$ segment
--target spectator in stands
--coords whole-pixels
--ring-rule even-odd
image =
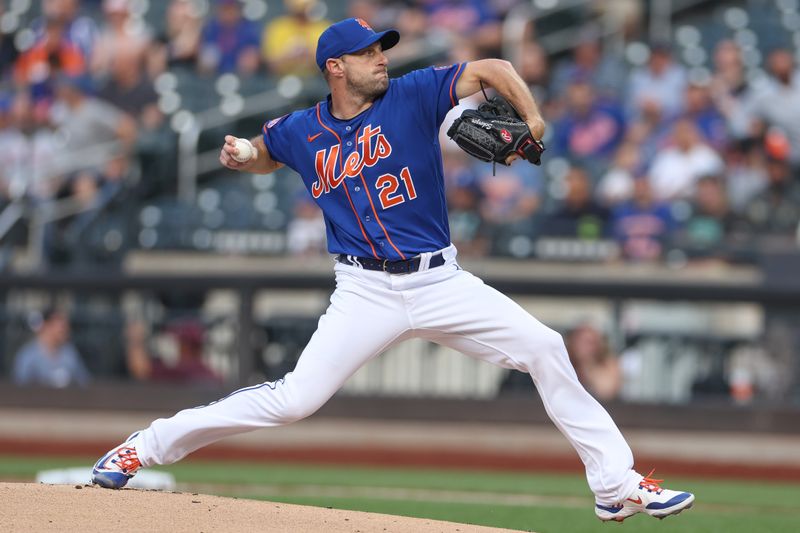
[[[444,144],[442,150],[445,190],[446,194],[451,187],[466,186],[473,187],[477,187],[478,178],[476,173],[477,169],[472,159],[452,141],[448,140],[448,143]]]
[[[634,186],[632,199],[616,207],[612,213],[612,227],[623,258],[635,262],[654,262],[662,258],[666,248],[671,241],[675,230],[677,226],[668,204],[657,201],[654,197],[649,179],[645,176],[639,176],[634,182]]]
[[[52,81],[60,75],[79,76],[86,72],[87,62],[80,49],[66,38],[63,24],[55,20],[48,20],[41,38],[35,42],[33,46],[19,56],[14,66],[14,81],[21,88],[31,87],[33,96],[37,100],[49,100],[53,97]]]
[[[306,191],[302,189],[295,199],[292,218],[288,224],[286,237],[287,245],[287,251],[292,255],[321,255],[327,252],[326,240],[326,230],[325,221],[322,212],[309,196]]]
[[[620,36],[625,43],[638,39],[646,31],[647,25],[644,20],[647,8],[640,0],[619,0],[607,1],[599,0],[591,2],[591,9],[595,12],[598,19],[603,21],[604,26],[620,32]]]
[[[754,98],[754,114],[757,120],[755,130],[764,135],[770,127],[780,130],[788,140],[790,146],[789,161],[793,167],[800,168],[800,78],[795,71],[794,57],[789,49],[780,48],[771,52],[768,57],[768,65],[771,78],[769,85],[765,90]]]
[[[376,2],[372,0],[349,0],[347,3],[347,17],[360,18],[365,21],[377,31],[393,28],[400,30],[399,23],[404,12],[410,7],[421,11],[421,7],[415,3],[397,2]],[[429,28],[426,22],[423,32],[428,31]],[[423,10],[423,19],[428,20]]]
[[[622,92],[626,77],[625,66],[620,60],[617,54],[604,54],[598,28],[588,27],[582,30],[578,36],[578,42],[573,50],[571,59],[561,63],[554,71],[551,93],[556,99],[566,94],[572,82],[576,79],[586,80],[591,86],[596,94],[605,99],[618,99]]]
[[[197,3],[190,0],[172,0],[167,9],[167,23],[165,29],[165,35],[160,39],[167,45],[164,49],[165,54],[164,63],[172,68],[179,66],[195,66],[200,48],[200,41],[203,31],[203,20],[200,15]]]
[[[565,114],[554,126],[553,152],[580,163],[598,173],[603,172],[608,165],[615,150],[623,138],[625,130],[625,122],[621,108],[613,101],[604,101],[597,98],[594,90],[588,80],[578,77],[567,88],[567,109]]]
[[[789,158],[789,151],[788,147],[780,151],[770,146],[767,150],[767,185],[765,189],[751,200],[745,210],[744,215],[754,237],[777,236],[795,239],[800,221],[800,182],[793,173]]]
[[[630,199],[633,193],[633,181],[644,167],[640,147],[633,141],[624,141],[617,150],[612,165],[607,172],[603,175],[596,188],[596,195],[600,203],[610,208]]]
[[[18,199],[26,197],[35,203],[52,197],[60,185],[60,172],[55,155],[59,153],[59,145],[55,134],[47,120],[47,113],[40,110],[44,104],[36,105],[27,90],[18,90],[12,97],[8,114],[8,123],[0,133],[0,179],[10,199]]]
[[[155,355],[151,354],[147,346],[147,334],[145,326],[141,321],[132,321],[126,329],[127,352],[126,357],[128,370],[131,376],[137,380],[172,383],[193,384],[209,386],[221,386],[224,380],[203,361],[203,350],[205,339],[205,329],[199,321],[192,319],[181,319],[173,322],[167,326],[166,333],[175,343],[172,363],[165,362],[165,354]]]
[[[455,39],[469,40],[477,49],[479,57],[500,57],[502,40],[501,21],[492,3],[479,0],[420,0],[419,3],[426,13],[429,25],[429,29],[441,31]]]
[[[742,139],[733,143],[726,152],[726,177],[729,200],[732,210],[738,214],[742,213],[753,198],[766,188],[767,183],[765,154],[759,143],[753,139]]]
[[[481,200],[480,193],[474,186],[464,185],[456,185],[448,192],[448,217],[452,242],[457,246],[460,255],[476,257],[485,256],[489,247],[489,243],[486,237],[485,225],[478,211]]]
[[[789,340],[789,356],[783,360],[780,348],[775,354],[760,342],[742,343],[737,345],[730,351],[728,363],[725,370],[731,398],[738,404],[748,404],[756,400],[769,400],[773,401],[784,399],[792,384],[795,349],[790,345],[793,341]],[[770,338],[779,332],[781,327],[770,326]]]
[[[734,139],[744,139],[753,136],[753,102],[756,92],[751,85],[746,75],[742,60],[740,48],[733,40],[722,40],[717,45],[714,52],[714,70],[710,88],[710,93],[717,108],[725,118],[728,132]]]
[[[667,201],[690,198],[693,193],[697,181],[701,176],[720,174],[723,170],[724,164],[719,154],[704,142],[694,122],[689,118],[681,118],[674,123],[672,130],[672,145],[657,154],[650,169],[650,179],[653,186],[653,192],[658,200]]]
[[[752,343],[740,344],[731,350],[728,363],[725,368],[732,398],[738,402],[747,402],[753,400],[784,400],[796,397],[798,382],[798,361],[797,357],[798,341],[798,327],[797,316],[793,309],[779,310],[774,308],[765,310],[763,337]]]
[[[692,82],[687,85],[684,99],[685,103],[684,115],[693,121],[697,129],[701,134],[704,142],[716,150],[721,151],[725,149],[729,140],[726,121],[712,101],[709,84],[702,82]]]
[[[91,59],[90,70],[95,78],[103,79],[110,76],[116,62],[122,54],[142,57],[151,44],[151,37],[146,31],[143,25],[135,25],[130,17],[129,6],[129,0],[103,0],[102,6],[104,18],[104,24],[98,37]],[[142,65],[137,65],[135,69],[140,70]]]
[[[31,318],[31,326],[35,333],[35,337],[21,348],[14,357],[13,380],[18,385],[38,385],[56,388],[61,388],[73,385],[85,386],[90,380],[90,376],[76,348],[70,340],[70,326],[68,317],[65,311],[52,306]]]
[[[146,197],[165,188],[167,176],[171,182],[175,172],[174,165],[175,136],[167,126],[164,115],[158,105],[158,96],[154,89],[153,84],[145,75],[142,54],[140,50],[134,48],[120,52],[111,67],[110,76],[98,94],[101,99],[118,109],[137,122],[137,134],[135,146],[135,159],[140,165],[141,175],[138,190],[142,197]],[[106,180],[106,191],[114,183],[117,190],[122,186],[125,178]],[[127,170],[121,173],[116,171],[103,173],[107,176],[128,176]]]
[[[382,25],[396,28],[403,36],[402,41],[392,49],[392,57],[394,61],[412,60],[424,53],[428,40],[429,27],[427,14],[418,3],[409,3],[405,4],[397,3],[394,9],[396,15],[390,19],[391,23]],[[383,12],[389,16],[392,10],[388,9]]]
[[[135,120],[117,108],[91,95],[91,80],[84,76],[74,77],[61,75],[56,82],[56,90],[57,100],[53,110],[54,121],[64,142],[64,165],[85,165],[86,158],[90,156],[98,157],[97,151],[99,146],[118,141],[121,145],[118,149],[129,151],[136,139],[137,129]]]
[[[598,328],[588,321],[583,321],[569,331],[565,336],[565,343],[570,359],[580,381],[589,392],[597,399],[601,401],[613,400],[619,395],[623,382],[623,376],[617,356],[612,352],[605,336]]]
[[[452,242],[457,246],[459,253],[468,256],[484,256],[489,248],[485,233],[485,224],[481,217],[479,210],[481,198],[476,176],[468,154],[457,148],[450,147],[442,150],[444,170],[445,190],[447,197],[449,223]]]
[[[317,75],[319,70],[315,62],[316,43],[322,32],[332,23],[319,16],[320,11],[316,0],[283,0],[287,13],[271,20],[265,27],[262,37],[262,56],[270,72],[281,76],[291,74],[303,77]]]
[[[666,119],[660,106],[653,105],[644,107],[638,115],[628,120],[626,126],[625,141],[633,143],[638,147],[642,164],[649,167],[659,152],[670,145],[674,121],[674,117]]]
[[[42,16],[33,21],[32,26],[37,42],[45,36],[47,26],[52,23],[60,26],[63,30],[65,40],[72,45],[76,46],[84,58],[91,57],[98,31],[96,23],[92,17],[80,14],[80,0],[41,0]]]
[[[208,74],[235,73],[246,76],[253,75],[260,67],[260,44],[258,27],[254,22],[244,19],[242,15],[242,8],[239,0],[215,0],[216,8],[214,17],[204,27],[198,65],[201,73]]]
[[[475,163],[473,167],[480,196],[479,212],[492,245],[499,254],[509,252],[505,248],[507,241],[517,235],[531,236],[534,229],[535,217],[541,204],[542,180],[540,168],[531,165],[503,166],[498,165],[495,172],[491,164],[483,163]]]
[[[606,208],[595,201],[593,197],[592,183],[585,169],[579,166],[571,166],[564,179],[566,184],[566,195],[554,212],[547,217],[542,231],[545,235],[586,240],[596,240],[608,236],[610,213]]]
[[[139,126],[145,131],[157,130],[163,123],[164,117],[158,106],[158,96],[153,87],[152,82],[145,77],[143,55],[145,50],[137,47],[124,48],[117,52],[108,72],[108,78],[98,92],[99,98],[107,102],[139,122]]]
[[[630,116],[637,117],[643,114],[657,114],[663,121],[668,121],[677,116],[683,110],[683,100],[687,79],[685,68],[681,65],[673,61],[670,46],[665,43],[656,43],[651,46],[650,56],[646,67],[634,70],[629,76],[626,99]]]
[[[543,113],[550,114],[548,102],[550,102],[549,93],[549,67],[547,54],[544,50],[538,43],[531,41],[523,41],[519,46],[519,51],[516,67],[521,77],[527,84],[537,102],[544,106]]]
[[[457,46],[448,50],[446,63],[452,64],[473,61],[480,59],[480,52],[476,44],[466,40],[458,41]],[[479,95],[477,92],[473,97],[477,99]],[[480,95],[481,101],[484,98]]]
[[[719,176],[708,175],[700,178],[697,183],[696,191],[691,207],[691,214],[683,224],[676,241],[677,246],[687,252],[690,258],[697,259],[726,259],[728,252],[728,236],[737,228],[737,219],[730,209],[723,179]]]

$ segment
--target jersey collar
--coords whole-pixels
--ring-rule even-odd
[[[322,109],[324,116],[332,122],[338,125],[346,125],[358,122],[372,110],[378,102],[388,94],[388,89],[387,92],[372,103],[373,104],[354,117],[347,119],[339,119],[332,114],[330,110],[332,107],[332,100],[330,92],[327,96],[325,102],[323,102]],[[390,81],[390,88],[391,86],[391,79]]]

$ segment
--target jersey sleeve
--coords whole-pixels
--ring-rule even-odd
[[[295,166],[291,162],[289,147],[292,145],[289,136],[291,132],[287,122],[288,114],[271,120],[262,125],[262,136],[264,144],[273,160],[291,167]]]
[[[404,96],[413,102],[423,116],[435,118],[435,128],[440,127],[448,111],[457,105],[459,100],[456,94],[456,85],[466,66],[465,62],[443,67],[430,67],[414,71],[399,79]]]

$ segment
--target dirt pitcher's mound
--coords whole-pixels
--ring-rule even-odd
[[[473,533],[508,532],[509,530],[431,520],[258,501],[227,498],[207,495],[128,489],[116,491],[103,489],[89,485],[49,485],[25,483],[0,483],[0,531],[11,533],[79,531],[83,533],[117,531],[195,533],[258,531],[304,533],[442,533],[446,532]]]

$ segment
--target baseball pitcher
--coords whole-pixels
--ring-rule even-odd
[[[375,32],[364,20],[350,18],[331,25],[319,38],[315,59],[331,90],[328,97],[314,106],[268,121],[251,143],[255,149],[241,155],[236,136],[226,136],[219,160],[227,168],[255,173],[271,173],[285,164],[297,172],[324,213],[329,251],[335,256],[336,289],[315,333],[292,371],[280,380],[242,388],[209,405],[180,411],[170,418],[156,420],[102,457],[94,467],[93,482],[107,488],[122,488],[139,468],[173,463],[197,449],[231,435],[297,421],[314,413],[364,364],[396,344],[410,338],[423,338],[500,366],[529,373],[551,419],[579,454],[596,501],[595,512],[601,520],[621,520],[640,512],[661,518],[691,507],[695,496],[690,493],[660,488],[660,481],[633,471],[633,453],[607,412],[579,383],[560,335],[535,319],[514,302],[459,266],[450,240],[438,132],[447,112],[463,98],[490,86],[501,96],[463,114],[447,132],[464,150],[483,160],[507,165],[518,158],[537,165],[544,149],[540,141],[546,126],[528,89],[508,61],[490,59],[418,70],[396,79],[389,79],[385,51],[399,42],[398,31]]]

